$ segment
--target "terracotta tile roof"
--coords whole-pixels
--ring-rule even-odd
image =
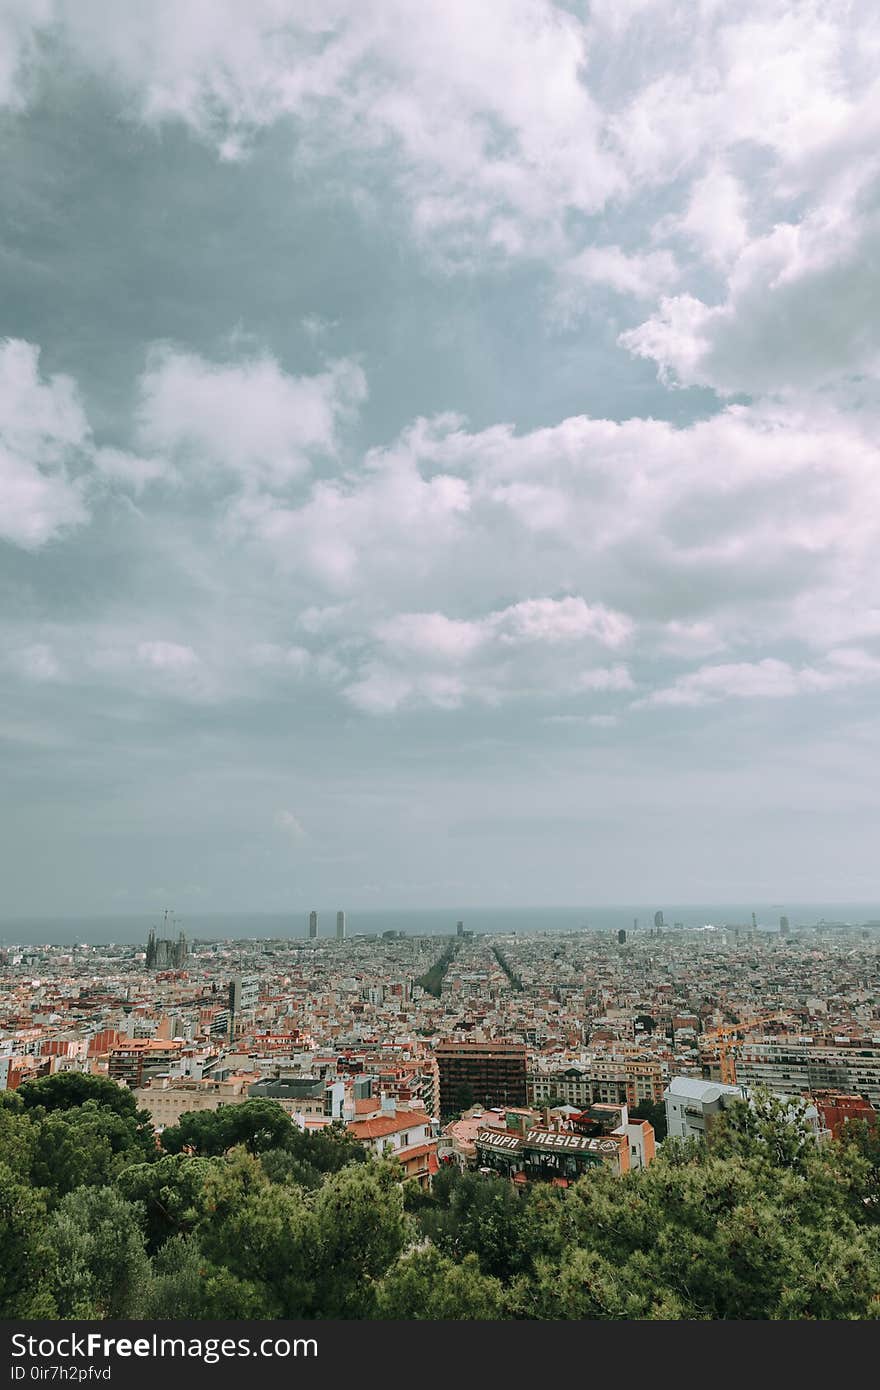
[[[412,1160],[436,1153],[436,1142],[430,1142],[411,1147],[407,1147],[399,1151],[397,1155],[401,1162],[405,1164]]]
[[[354,1122],[348,1126],[349,1131],[360,1140],[378,1138],[422,1125],[431,1123],[426,1112],[399,1112],[394,1116],[379,1116],[373,1119]]]

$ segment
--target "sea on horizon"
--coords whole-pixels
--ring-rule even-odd
[[[377,934],[387,930],[401,930],[410,935],[454,935],[458,921],[478,935],[504,934],[561,933],[584,930],[609,931],[632,930],[637,918],[640,932],[653,927],[655,910],[663,910],[665,926],[751,925],[753,912],[760,928],[776,931],[781,916],[788,916],[792,928],[829,923],[880,926],[880,904],[826,903],[800,904],[658,904],[654,906],[639,905],[564,907],[485,907],[346,910],[348,936]],[[163,912],[151,914],[0,918],[0,947],[41,944],[132,944],[145,941],[151,927],[162,931]],[[287,913],[237,912],[209,914],[181,913],[169,918],[169,932],[183,930],[189,940],[306,938],[308,933],[308,909]],[[319,910],[319,938],[336,938],[336,908]]]

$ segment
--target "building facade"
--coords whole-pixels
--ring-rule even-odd
[[[490,1108],[497,1106],[525,1105],[527,1101],[527,1050],[525,1044],[506,1042],[440,1042],[435,1050],[439,1073],[440,1109],[443,1115],[466,1109],[475,1104]]]
[[[849,1045],[826,1045],[784,1038],[772,1041],[744,1041],[736,1063],[737,1079],[748,1085],[764,1085],[776,1093],[788,1095],[829,1090],[865,1097],[875,1108],[880,1106],[880,1048],[869,1043]]]
[[[183,1045],[179,1040],[164,1041],[144,1039],[122,1040],[110,1049],[108,1059],[108,1073],[111,1079],[122,1082],[132,1088],[141,1087],[150,1076],[166,1071],[178,1059]]]
[[[404,1176],[417,1182],[420,1187],[427,1188],[433,1175],[438,1170],[437,1145],[430,1117],[422,1111],[397,1107],[392,1098],[382,1096],[378,1113],[369,1118],[348,1123],[348,1132],[363,1145],[366,1150],[376,1156],[393,1155],[403,1168]]]
[[[542,1128],[531,1128],[522,1133],[482,1129],[476,1135],[477,1164],[482,1168],[491,1169],[518,1182],[543,1181],[566,1187],[590,1169],[605,1164],[617,1175],[630,1169],[629,1145],[625,1134],[609,1134],[591,1137],[573,1132],[555,1131]]]
[[[693,1138],[704,1139],[714,1118],[733,1103],[748,1098],[744,1087],[684,1077],[675,1077],[670,1082],[665,1094],[667,1133],[670,1138]]]
[[[624,1103],[634,1108],[643,1102],[662,1103],[666,1081],[664,1064],[655,1057],[594,1057],[585,1065],[575,1065],[556,1071],[530,1071],[528,1078],[528,1097],[530,1103],[540,1106],[555,1098],[561,1103],[583,1108],[593,1102]]]
[[[241,1103],[248,1099],[248,1086],[251,1078],[231,1077],[221,1082],[206,1080],[195,1081],[163,1078],[145,1086],[135,1088],[134,1092],[138,1107],[147,1111],[152,1118],[154,1128],[158,1133],[179,1123],[181,1116],[187,1113],[216,1110],[225,1105]]]

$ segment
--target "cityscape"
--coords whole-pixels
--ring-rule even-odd
[[[159,1153],[199,1153],[203,1126],[221,1114],[238,1142],[248,1133],[247,1118],[260,1101],[304,1139],[332,1135],[366,1161],[392,1166],[400,1183],[426,1200],[452,1173],[526,1194],[544,1186],[559,1195],[602,1168],[616,1182],[649,1169],[671,1145],[711,1145],[732,1113],[759,1113],[775,1100],[780,1124],[797,1112],[803,1141],[816,1151],[846,1153],[855,1134],[876,1135],[880,1098],[880,926],[876,923],[801,923],[785,914],[769,927],[752,920],[687,929],[656,911],[627,930],[477,935],[459,919],[446,937],[389,930],[349,936],[347,914],[337,911],[330,935],[319,936],[320,914],[311,910],[297,937],[189,940],[168,910],[143,944],[11,945],[0,951],[0,1092],[39,1098],[67,1084],[82,1104],[92,1079],[127,1093]]]
[[[880,1090],[880,926],[875,922],[751,918],[688,928],[656,909],[615,930],[476,933],[460,918],[441,936],[396,927],[359,934],[356,915],[339,908],[321,935],[322,915],[313,909],[288,936],[191,939],[167,909],[141,943],[7,943],[0,951],[0,1157],[13,1193],[36,1183],[47,1223],[42,1240],[17,1232],[18,1261],[6,1279],[6,1315],[54,1307],[56,1316],[185,1316],[532,1317],[672,1317],[717,1316],[871,1316],[876,1271]],[[716,1288],[710,1275],[697,1307],[658,1253],[647,1286],[612,1298],[593,1285],[565,1297],[569,1252],[547,1289],[539,1272],[556,1248],[567,1203],[595,1200],[652,1201],[631,1184],[658,1184],[665,1196],[654,1220],[690,1220],[668,1194],[669,1175],[708,1166],[706,1181],[752,1183],[751,1201],[791,1202],[794,1176],[807,1202],[813,1186],[834,1182],[850,1234],[828,1286],[792,1288],[789,1261],[822,1235],[807,1212],[774,1281],[757,1280],[751,1254],[733,1285],[727,1265]],[[297,1201],[311,1220],[337,1187],[381,1248],[370,1276],[345,1253],[297,1288],[204,1234],[198,1212],[216,1181],[257,1186],[249,1201]],[[85,1241],[78,1257],[91,1270],[80,1298],[67,1280],[64,1248]],[[297,1242],[291,1233],[271,1258],[298,1265]],[[72,1242],[59,1223],[76,1210],[84,1228]],[[93,1265],[108,1240],[122,1246],[118,1259]],[[212,1273],[197,1299],[189,1283],[196,1268]],[[260,1220],[246,1203],[233,1225]],[[44,1278],[33,1265],[41,1252],[53,1273]],[[332,1237],[347,1251],[344,1221]],[[524,1228],[536,1250],[523,1255]]]

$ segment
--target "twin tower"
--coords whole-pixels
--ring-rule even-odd
[[[337,941],[343,941],[346,937],[346,919],[345,912],[341,910],[336,913],[336,937]],[[314,910],[310,912],[308,922],[308,939],[312,940],[317,938],[318,932],[318,913]]]

